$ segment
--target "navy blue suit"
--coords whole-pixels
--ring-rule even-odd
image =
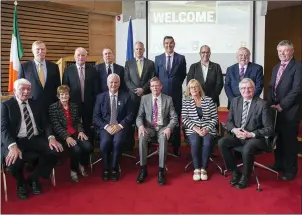
[[[107,91],[98,95],[95,104],[93,117],[94,123],[100,130],[100,148],[102,153],[103,161],[103,169],[109,169],[109,162],[111,151],[112,153],[112,168],[117,169],[124,145],[125,145],[127,140],[129,128],[133,123],[132,105],[131,100],[129,93],[121,91],[118,92],[117,105],[117,120],[118,124],[122,125],[123,129],[116,134],[112,135],[107,132],[104,127],[110,124],[111,110],[111,106],[110,102],[109,91]]]
[[[99,64],[95,65],[99,78],[99,87],[100,93],[102,93],[108,91],[107,80],[108,74],[106,68],[106,64],[104,63]],[[113,72],[120,76],[120,87],[119,89],[123,91],[128,91],[128,89],[126,86],[124,79],[124,67],[117,64],[113,63]]]
[[[183,93],[182,86],[183,82],[186,77],[186,61],[184,56],[174,52],[173,60],[171,69],[170,73],[167,72],[166,67],[166,57],[165,53],[155,57],[155,74],[160,80],[163,86],[162,93],[163,93],[172,97],[174,107],[179,119],[180,118],[182,103],[182,97]],[[175,127],[172,138],[172,144],[176,147],[180,146],[180,127]]]
[[[241,96],[239,89],[240,76],[239,75],[239,67],[238,63],[235,64],[227,68],[225,82],[225,86],[224,84],[226,94],[228,98],[228,106],[229,108],[232,99],[236,97]],[[263,67],[257,64],[249,62],[247,66],[247,68],[245,72],[244,78],[248,78],[252,79],[255,84],[255,96],[259,97],[263,89],[264,84]]]

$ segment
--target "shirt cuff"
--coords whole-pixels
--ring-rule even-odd
[[[50,139],[55,139],[55,136],[54,135],[50,135],[48,138],[48,141],[50,141]]]
[[[123,129],[124,128],[121,124],[117,124]]]
[[[16,145],[16,142],[12,143],[8,146],[8,149],[10,149],[10,147]]]
[[[231,133],[235,134],[234,131],[235,128],[234,127],[231,131]]]
[[[105,129],[110,125],[108,124],[104,126],[104,130]]]
[[[251,132],[251,133],[254,139],[256,137],[255,133]]]

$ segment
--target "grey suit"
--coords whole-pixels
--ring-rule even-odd
[[[164,94],[161,94],[162,103],[161,104],[161,116],[163,124],[155,128],[152,124],[153,110],[152,98],[152,94],[149,94],[142,97],[136,121],[137,128],[143,124],[148,133],[143,136],[140,136],[139,141],[139,146],[140,162],[141,166],[146,165],[147,161],[148,142],[156,136],[159,144],[159,167],[164,168],[165,166],[165,159],[168,145],[168,141],[165,135],[160,133],[167,128],[171,128],[171,133],[178,124],[178,120],[177,115],[174,108],[172,98]]]

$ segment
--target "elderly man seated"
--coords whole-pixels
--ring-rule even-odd
[[[93,120],[95,124],[100,130],[100,147],[102,155],[103,161],[103,167],[102,180],[107,181],[110,177],[109,173],[110,161],[111,154],[112,154],[111,171],[111,176],[113,181],[117,181],[119,179],[120,175],[118,168],[119,163],[123,148],[126,143],[128,135],[129,129],[133,122],[133,118],[131,101],[130,96],[127,92],[121,91],[119,90],[120,84],[120,78],[117,74],[113,73],[108,76],[107,80],[107,84],[109,91],[102,93],[98,95],[96,100],[94,109]]]
[[[27,185],[30,186],[33,194],[37,195],[41,193],[41,186],[38,180],[40,176],[47,178],[50,174],[57,161],[57,152],[63,151],[62,145],[57,141],[53,135],[51,127],[47,120],[43,107],[33,100],[29,98],[31,91],[31,83],[25,79],[19,79],[14,82],[14,97],[3,102],[1,109],[1,146],[2,154],[5,158],[5,161],[17,183],[17,194],[20,199],[28,199]],[[24,163],[30,152],[38,155],[38,163],[33,172],[25,179],[23,172]]]
[[[254,156],[257,151],[265,150],[267,146],[265,142],[265,136],[271,136],[274,134],[273,121],[271,116],[269,113],[269,108],[267,102],[255,95],[255,84],[250,78],[245,78],[240,81],[239,86],[241,96],[234,98],[231,103],[227,121],[227,129],[232,135],[226,136],[219,140],[218,146],[226,165],[226,169],[232,171],[232,177],[230,183],[232,185],[236,185],[237,189],[242,189],[248,187],[251,172],[252,172],[254,160]],[[243,168],[243,175],[237,168],[232,151],[233,147],[243,146],[242,154]]]

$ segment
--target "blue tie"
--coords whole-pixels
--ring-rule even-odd
[[[171,69],[171,56],[168,56],[167,69],[167,71],[170,75]]]

